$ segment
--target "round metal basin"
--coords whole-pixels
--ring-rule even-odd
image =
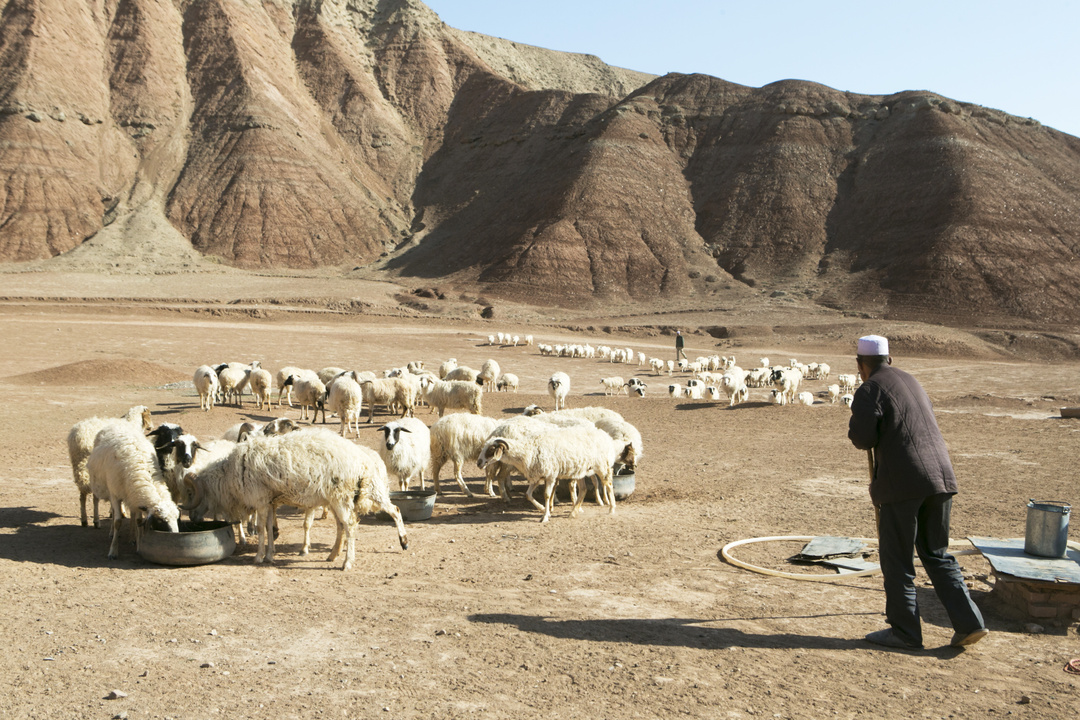
[[[431,518],[436,498],[436,492],[432,490],[411,490],[407,491],[390,491],[391,502],[398,508],[401,513],[403,521],[412,522],[426,520]]]
[[[622,501],[628,498],[635,491],[635,473],[626,471],[625,468],[619,468],[613,475],[613,490],[617,501]],[[556,487],[556,498],[567,502],[570,498],[569,481],[564,479],[557,482]],[[595,494],[590,481],[586,481],[586,500],[595,501]],[[542,495],[542,491],[538,491],[537,495]]]
[[[206,521],[200,522],[180,521],[178,533],[151,528],[143,528],[137,552],[142,558],[158,564],[176,566],[188,566],[214,563],[232,555],[236,548],[234,533],[232,524],[224,521]]]

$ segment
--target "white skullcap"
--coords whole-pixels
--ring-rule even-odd
[[[863,356],[889,356],[888,339],[878,335],[870,335],[859,338],[858,343],[857,354]]]

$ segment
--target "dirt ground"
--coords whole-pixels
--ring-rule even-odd
[[[548,343],[571,338],[634,348],[666,359],[674,354],[670,336],[602,332],[602,317],[572,316],[595,331],[568,331],[551,310],[497,321],[425,317],[395,308],[389,288],[372,286],[362,298],[384,313],[236,312],[221,276],[185,277],[183,302],[133,303],[115,298],[179,298],[176,279],[5,276],[0,307],[0,384],[6,401],[0,424],[0,617],[9,649],[0,656],[0,717],[140,718],[353,717],[424,718],[878,717],[901,718],[1071,717],[1080,706],[1080,678],[1062,670],[1080,651],[1076,627],[1049,625],[1038,635],[992,595],[988,564],[977,555],[960,559],[993,634],[966,652],[947,648],[952,630],[924,576],[918,579],[928,651],[893,652],[867,645],[862,636],[885,625],[880,577],[805,583],[754,574],[722,562],[719,549],[732,540],[777,535],[873,535],[864,456],[846,441],[847,409],[840,405],[772,407],[761,389],[738,407],[667,398],[667,378],[604,362],[541,357],[534,348],[486,347],[486,335],[504,329]],[[519,394],[486,394],[483,412],[500,418],[534,402],[550,406],[543,385],[553,370],[565,370],[572,379],[571,406],[611,406],[640,428],[646,444],[634,494],[611,515],[592,503],[573,521],[562,504],[547,525],[524,500],[469,499],[447,484],[431,520],[409,525],[410,548],[402,552],[391,525],[371,518],[358,531],[357,566],[346,574],[324,562],[334,535],[331,521],[316,522],[314,554],[300,557],[301,517],[284,513],[275,565],[255,566],[251,547],[216,565],[166,568],[142,561],[128,542],[110,562],[106,530],[81,527],[64,438],[72,423],[94,415],[117,416],[135,403],[201,437],[212,438],[240,420],[300,415],[298,410],[257,411],[251,403],[201,412],[189,378],[199,364],[259,359],[271,372],[286,364],[380,370],[417,359],[432,366],[449,356],[475,367],[490,356],[523,379]],[[1080,422],[1059,419],[1058,406],[1078,404],[1077,361],[1031,362],[983,356],[895,354],[897,365],[921,379],[933,399],[960,481],[951,534],[1022,538],[1028,497],[1080,503],[1074,467]],[[836,372],[854,372],[852,338],[882,325],[834,314],[812,339],[795,332],[737,343],[691,332],[688,354],[734,353],[745,368],[763,357],[829,362]],[[693,313],[690,323],[796,325],[804,314],[728,309]],[[643,400],[601,395],[599,379],[614,374],[643,376],[651,387]],[[802,543],[784,542],[739,549],[743,559],[781,569]],[[326,295],[291,279],[287,297]],[[655,315],[652,324],[688,324],[688,314]],[[375,447],[376,432],[365,430],[360,442]],[[827,383],[813,380],[807,388],[821,395]],[[472,467],[470,485],[480,490],[480,472]]]

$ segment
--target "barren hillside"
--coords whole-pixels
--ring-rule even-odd
[[[508,297],[544,302],[708,297],[726,286],[794,292],[834,308],[870,308],[891,316],[949,320],[1011,317],[1064,324],[1080,319],[1080,140],[1030,121],[921,91],[868,97],[792,80],[752,89],[702,75],[652,76],[607,66],[596,57],[559,53],[451,28],[417,0],[84,0],[0,0],[0,259],[8,262],[195,270],[207,259],[241,268],[351,270],[451,280]]]

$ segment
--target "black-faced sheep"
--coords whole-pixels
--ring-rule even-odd
[[[388,474],[396,478],[401,491],[408,491],[412,477],[419,476],[421,490],[425,489],[425,473],[430,465],[431,455],[430,432],[423,422],[415,418],[403,418],[386,424],[378,429],[384,434],[384,438],[378,449],[379,454],[386,466]]]
[[[548,382],[548,393],[554,401],[554,409],[557,411],[565,407],[570,388],[570,378],[565,372],[558,371],[551,376]]]

